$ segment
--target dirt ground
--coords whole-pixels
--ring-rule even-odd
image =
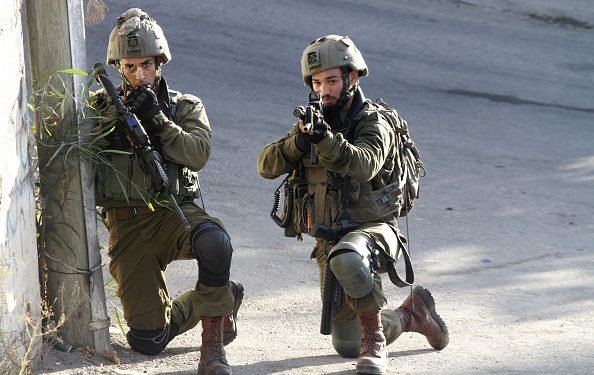
[[[285,133],[292,122],[292,107],[305,103],[308,93],[300,81],[298,57],[306,44],[317,36],[331,33],[348,34],[363,52],[371,74],[361,82],[366,96],[394,103],[408,121],[427,168],[420,197],[408,223],[400,222],[409,239],[418,283],[432,291],[439,311],[450,331],[450,345],[442,351],[433,351],[421,335],[405,333],[389,348],[390,374],[591,374],[594,367],[594,246],[594,106],[593,9],[590,1],[459,1],[449,0],[290,2],[210,1],[142,2],[142,7],[152,13],[165,30],[174,58],[163,70],[171,87],[202,97],[213,128],[213,153],[201,179],[207,211],[223,220],[231,235],[234,247],[232,277],[245,284],[245,298],[239,314],[239,337],[225,349],[235,374],[353,374],[355,361],[335,355],[330,338],[319,334],[320,307],[317,269],[310,255],[312,239],[301,242],[285,238],[269,218],[273,191],[281,181],[267,181],[256,175],[256,155],[264,145]],[[112,315],[111,340],[120,364],[79,351],[65,353],[54,350],[45,353],[34,374],[195,374],[199,358],[200,328],[178,336],[162,354],[151,358],[131,351]],[[86,29],[89,67],[104,59],[108,33],[118,16],[137,1],[105,1],[109,8],[106,22]],[[177,262],[166,271],[171,295],[176,295],[195,285],[195,262]],[[397,308],[409,291],[391,286],[385,277],[388,308]]]

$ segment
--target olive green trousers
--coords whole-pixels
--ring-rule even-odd
[[[180,333],[185,332],[198,324],[200,317],[231,316],[234,302],[230,285],[219,287],[210,287],[199,284],[175,298],[171,298],[166,285],[165,274],[168,265],[175,260],[196,260],[192,257],[190,240],[191,230],[186,230],[176,212],[170,209],[162,208],[147,214],[123,220],[108,221],[109,240],[108,238],[109,271],[117,284],[117,295],[120,299],[124,310],[124,317],[129,327],[140,330],[155,330],[163,328],[173,322],[180,326]],[[204,222],[211,221],[225,229],[219,220],[208,215],[204,210],[193,203],[184,203],[181,208],[192,227]],[[197,275],[188,275],[187,280],[198,280]]]

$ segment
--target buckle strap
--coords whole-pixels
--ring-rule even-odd
[[[404,287],[413,285],[414,281],[414,272],[412,264],[408,250],[402,245],[401,249],[405,266],[405,281],[401,278],[396,269],[393,260],[388,260],[386,264],[387,269],[388,273],[390,279],[393,284],[399,287]]]

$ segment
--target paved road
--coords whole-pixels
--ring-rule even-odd
[[[358,1],[183,1],[168,2],[144,1],[142,6],[156,17],[167,34],[174,59],[163,71],[172,87],[202,97],[213,127],[213,156],[201,176],[207,211],[226,222],[235,246],[233,276],[246,284],[246,298],[241,316],[240,337],[227,349],[236,374],[345,374],[354,371],[353,362],[334,355],[329,338],[318,334],[319,308],[316,265],[308,259],[310,240],[301,243],[283,238],[268,216],[277,182],[259,178],[254,164],[259,149],[289,129],[292,108],[307,101],[307,91],[300,79],[299,56],[306,43],[320,35],[334,33],[350,35],[365,56],[371,75],[361,83],[367,96],[391,102],[408,121],[429,173],[423,180],[422,195],[408,224],[417,280],[432,291],[451,332],[450,345],[436,353],[418,335],[404,334],[390,349],[391,372],[402,374],[527,374],[589,374],[594,365],[594,312],[594,123],[594,56],[592,49],[594,15],[590,1],[564,1],[562,5],[543,0],[491,2],[478,0]],[[120,366],[86,358],[60,357],[60,365],[44,362],[45,373],[91,373],[99,370],[88,363],[103,363],[103,373],[194,373],[200,332],[191,332],[175,340],[168,352],[154,359],[133,354],[124,344],[114,329],[114,345],[123,361]],[[105,23],[87,28],[88,66],[104,59],[107,36],[115,18],[138,1],[106,2],[110,9]],[[180,292],[194,284],[195,264],[174,264],[168,272],[170,292]],[[390,306],[397,307],[408,291],[387,286]]]

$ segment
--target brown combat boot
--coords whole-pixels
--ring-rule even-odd
[[[200,359],[198,370],[198,375],[229,375],[233,373],[227,361],[223,344],[223,317],[202,317],[202,341]]]
[[[232,342],[237,336],[237,314],[239,309],[241,305],[244,294],[244,288],[242,284],[238,282],[230,280],[230,284],[231,283],[234,300],[233,310],[232,315],[223,318],[223,342],[225,346]]]
[[[388,363],[387,359],[386,340],[383,331],[383,327],[381,323],[380,311],[375,312],[363,312],[357,313],[358,320],[361,330],[361,344],[360,353],[357,361],[356,370],[356,374],[385,374]]]
[[[449,341],[449,336],[447,326],[436,312],[434,300],[430,292],[426,289],[420,286],[416,286],[410,294],[396,311],[400,317],[403,332],[416,332],[426,336],[428,343],[435,349],[440,350],[446,347]]]

